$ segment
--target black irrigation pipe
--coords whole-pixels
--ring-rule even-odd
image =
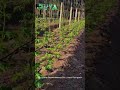
[[[29,44],[33,42],[35,40],[30,40],[32,41],[29,41],[17,48],[13,51],[7,55],[1,58],[0,61],[1,62],[2,62],[6,63],[5,59],[9,57],[15,53],[21,49],[19,48],[23,48],[22,47]],[[64,22],[65,25],[67,22]],[[42,46],[41,48],[43,48]]]
[[[2,62],[6,63],[5,59],[9,57],[15,53],[21,49],[19,48],[23,48],[22,47],[29,44],[33,42],[35,40],[30,40],[32,41],[29,41],[17,48],[13,51],[7,55],[1,58],[0,61],[1,62]],[[64,22],[64,24],[66,23],[68,22]],[[42,46],[41,48],[43,48]],[[54,26],[54,25],[53,24],[53,26]]]
[[[25,43],[19,47],[17,48],[13,51],[7,55],[1,58],[0,61],[1,62],[6,62],[5,59],[9,57],[15,53],[21,49],[19,48],[23,48],[22,47],[29,44],[33,42],[35,40],[30,40],[32,41],[29,41]]]

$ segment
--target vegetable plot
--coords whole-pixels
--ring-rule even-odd
[[[54,61],[59,59],[61,56],[62,49],[63,51],[68,44],[69,46],[69,44],[75,36],[78,36],[80,32],[80,30],[84,28],[84,24],[85,22],[86,21],[82,20],[79,22],[73,22],[70,26],[68,25],[65,26],[60,29],[56,28],[58,29],[56,29],[52,32],[50,32],[46,31],[44,35],[42,36],[44,37],[40,37],[38,32],[36,32],[35,46],[36,50],[35,54],[36,58],[35,57],[36,63],[36,79],[39,80],[41,76],[42,77],[43,77],[41,71],[43,70],[52,71],[53,68],[52,65]],[[39,84],[37,82],[39,81],[36,81],[36,85],[38,88]]]
[[[35,29],[35,85],[37,88],[41,88],[44,84],[43,82],[42,84],[42,80],[46,75],[43,73],[44,71],[50,73],[54,71],[53,63],[59,59],[61,58],[63,50],[65,50],[65,49],[75,37],[79,35],[81,30],[84,29],[85,22],[84,17],[84,6],[80,4],[79,0],[76,0],[73,4],[73,1],[71,1],[61,2],[56,0],[46,1],[48,2],[44,1],[39,2],[36,0],[35,5],[36,3],[36,10]],[[45,7],[43,9],[43,6],[51,6],[49,5],[53,5],[58,8],[57,9],[49,8],[49,9]],[[40,5],[42,6],[39,6]]]

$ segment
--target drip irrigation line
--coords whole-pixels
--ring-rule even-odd
[[[10,57],[12,55],[18,51],[19,53],[20,48],[22,48],[24,46],[29,44],[33,42],[34,40],[30,41],[29,41],[17,48],[13,51],[12,52],[5,56],[0,59],[0,62],[6,62],[5,59],[6,58]]]

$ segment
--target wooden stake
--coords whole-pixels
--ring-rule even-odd
[[[72,17],[72,8],[71,6],[70,13],[69,24],[70,25]]]
[[[75,23],[77,20],[77,9],[76,7],[75,18]]]
[[[59,18],[59,9],[57,12],[57,18]]]
[[[78,13],[78,22],[80,19],[80,10]]]
[[[63,2],[61,2],[61,6],[60,13],[59,24],[59,28],[61,28],[62,16],[62,12]]]

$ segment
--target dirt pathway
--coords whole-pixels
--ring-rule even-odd
[[[111,27],[109,28],[110,32],[110,39],[111,43],[108,43],[108,46],[104,48],[104,52],[103,53],[104,55],[100,58],[97,59],[99,60],[95,63],[97,64],[95,65],[97,70],[96,71],[97,76],[102,77],[102,82],[106,82],[105,81],[109,84],[108,85],[111,89],[112,90],[120,90],[119,83],[116,82],[119,82],[120,78],[119,75],[120,77],[120,71],[117,69],[120,68],[119,62],[120,58],[120,42],[119,44],[120,40],[120,13],[112,19],[114,21],[110,23],[108,27]]]
[[[120,42],[120,14],[118,14],[120,8],[117,8],[112,11],[113,15],[113,17],[111,13],[107,15],[109,16],[108,22],[104,23],[98,30],[94,30],[86,40],[87,40],[86,43],[87,43],[86,46],[87,53],[86,54],[86,63],[88,71],[86,78],[86,90],[120,90],[119,85],[119,83],[118,83],[120,79],[119,77],[120,75],[120,71],[118,69],[120,66],[118,62],[119,62],[120,54],[120,44],[117,42]]]

